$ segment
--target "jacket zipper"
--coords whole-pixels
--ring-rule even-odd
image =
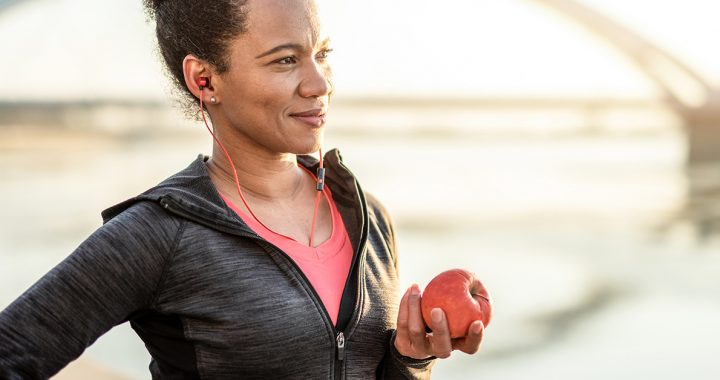
[[[336,338],[337,348],[337,357],[339,361],[344,361],[345,345],[345,337],[343,332],[339,332]]]
[[[336,339],[337,347],[337,362],[341,364],[335,374],[335,379],[345,379],[344,367],[343,362],[345,359],[345,346],[346,340],[350,338],[357,325],[359,317],[359,311],[364,297],[363,282],[364,265],[366,250],[366,244],[368,233],[368,228],[369,218],[367,208],[367,203],[359,183],[355,180],[356,192],[360,201],[363,222],[358,250],[355,255],[355,261],[351,266],[350,271],[350,275],[357,269],[357,286],[355,304],[352,316],[345,327],[345,331],[348,332],[347,338],[344,332],[339,332]],[[353,173],[340,161],[337,163],[348,173]]]
[[[161,197],[160,202],[161,206],[171,212],[190,220],[198,222],[204,225],[212,224],[213,227],[228,233],[240,236],[256,239],[274,248],[277,253],[284,257],[288,264],[294,269],[296,273],[308,287],[315,303],[323,316],[330,333],[334,338],[334,343],[336,354],[335,366],[333,365],[334,379],[344,379],[344,367],[342,364],[345,358],[345,348],[346,338],[344,332],[338,332],[332,322],[327,311],[323,305],[318,294],[310,284],[309,280],[296,264],[285,252],[263,239],[254,232],[246,232],[213,223],[199,218],[190,212],[185,211],[181,205],[176,201],[169,197]],[[365,241],[367,238],[367,224],[369,221],[365,204],[365,199],[359,189],[359,185],[357,185],[357,189],[363,209],[363,225],[361,235],[361,241],[356,254],[357,264],[360,266],[364,258],[365,250]],[[354,310],[346,329],[350,330],[356,323],[360,303],[363,296],[362,285],[362,272],[358,271],[358,285]],[[352,274],[353,269],[351,266],[349,275]]]

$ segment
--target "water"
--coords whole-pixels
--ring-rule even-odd
[[[681,136],[673,131],[655,131],[637,135],[583,134],[548,136],[385,135],[378,133],[352,134],[329,131],[327,146],[337,146],[364,186],[382,200],[395,218],[401,259],[401,281],[405,287],[416,281],[423,287],[437,272],[450,267],[467,267],[481,276],[493,293],[497,309],[480,353],[472,357],[456,352],[451,359],[437,363],[434,379],[635,379],[720,378],[720,365],[715,358],[720,349],[720,330],[715,327],[720,314],[720,241],[714,228],[699,228],[696,217],[688,216],[688,204],[695,204],[691,185],[702,182],[704,188],[717,189],[720,185],[713,167],[686,175],[683,164],[684,151]],[[28,129],[0,130],[0,207],[4,216],[0,222],[0,308],[5,306],[60,260],[101,224],[99,211],[141,191],[187,165],[200,152],[208,152],[209,141],[202,132],[135,134],[121,136]],[[132,378],[147,379],[148,354],[128,326],[119,326],[98,340],[85,355]],[[719,206],[717,198],[705,197],[700,210]]]

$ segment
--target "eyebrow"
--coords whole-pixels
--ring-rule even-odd
[[[276,53],[283,50],[293,50],[300,51],[304,50],[304,46],[300,44],[296,43],[285,43],[287,44],[282,44],[275,47],[255,57],[257,59],[259,59]],[[329,43],[329,38],[322,41],[321,45],[327,46]]]
[[[288,43],[280,45],[279,45],[255,57],[257,59],[276,53],[280,51],[288,49],[291,50],[299,50],[297,51],[303,50],[303,46],[299,44],[295,43]]]

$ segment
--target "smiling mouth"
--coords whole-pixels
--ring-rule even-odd
[[[324,124],[326,120],[326,116],[325,112],[319,109],[298,113],[290,114],[290,116],[310,126],[315,127],[320,127]]]

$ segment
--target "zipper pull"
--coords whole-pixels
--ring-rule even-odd
[[[337,341],[338,359],[338,360],[342,361],[344,360],[345,348],[345,337],[343,332],[338,333],[336,340]]]

